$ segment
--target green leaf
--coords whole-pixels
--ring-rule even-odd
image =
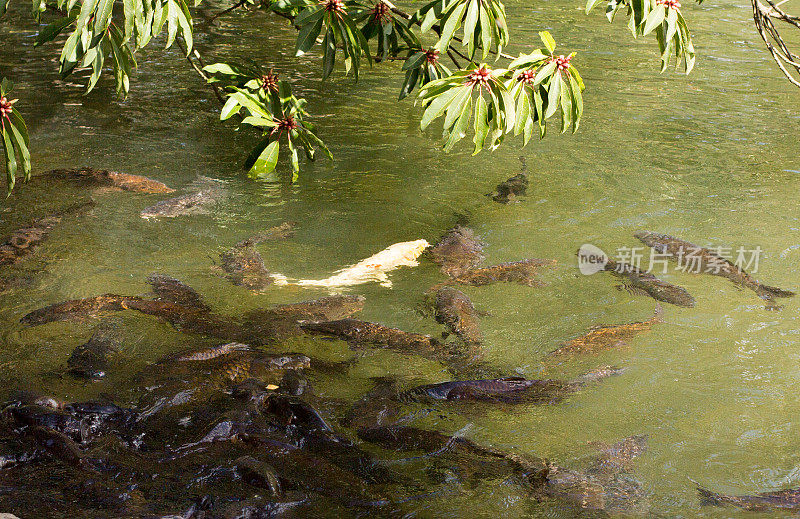
[[[447,109],[443,128],[447,131],[450,129],[463,111],[464,105],[471,101],[472,87],[470,86],[462,86]]]
[[[60,19],[48,25],[39,31],[34,44],[35,47],[54,40],[60,33],[76,20],[76,14],[68,17]]]
[[[481,151],[485,145],[486,138],[490,129],[488,121],[488,111],[487,104],[483,96],[479,94],[476,99],[475,103],[474,124],[474,128],[475,134],[473,140],[475,146],[473,155],[475,155]]]
[[[540,31],[539,34],[540,37],[548,51],[551,55],[553,53],[556,47],[556,43],[549,31]]]
[[[643,32],[644,35],[646,35],[653,31],[652,30],[661,25],[664,20],[666,12],[664,5],[658,5],[655,9],[649,13]]]
[[[552,116],[558,108],[560,103],[559,100],[561,83],[560,79],[561,73],[557,72],[551,80],[548,91],[548,103],[544,118],[548,118]]]
[[[420,51],[413,54],[406,59],[401,69],[401,70],[406,71],[411,69],[415,69],[422,65],[426,61],[426,56],[425,52]]]
[[[466,12],[466,16],[464,20],[464,35],[462,45],[467,46],[468,48],[468,55],[472,60],[476,51],[475,46],[474,35],[476,27],[478,23],[479,13],[479,8],[480,4],[479,0],[467,0],[468,6]]]
[[[422,130],[425,130],[430,123],[441,115],[453,100],[455,96],[459,93],[459,88],[454,87],[437,97],[429,104],[422,117],[420,126]],[[419,95],[423,95],[422,91]]]
[[[466,3],[461,0],[459,0],[449,14],[442,30],[440,38],[434,48],[442,53],[446,52],[455,33],[455,32],[461,24],[461,20],[464,14],[466,7]]]
[[[9,130],[2,130],[2,135],[4,143],[4,149],[6,161],[7,187],[7,191],[10,193],[14,186],[16,178],[17,166],[17,160],[16,160],[14,147],[11,139]]]
[[[570,93],[572,97],[573,117],[573,133],[575,133],[578,129],[583,112],[583,104],[582,95],[580,90],[580,86],[573,76],[570,73],[569,77],[570,87]]]
[[[450,151],[454,145],[466,135],[466,129],[468,128],[472,109],[471,98],[467,100],[469,101],[464,103],[460,114],[452,129],[448,140],[444,147],[445,152]]]
[[[254,178],[261,177],[270,173],[274,170],[277,164],[279,153],[279,141],[276,140],[269,143],[262,151],[249,170],[249,175]]]
[[[520,92],[517,102],[516,113],[516,119],[514,131],[515,136],[520,135],[524,130],[530,118],[531,105],[529,96],[524,87],[523,87]]]
[[[23,136],[19,129],[13,124],[6,124],[10,127],[12,135],[12,140],[22,156],[20,162],[22,166],[25,180],[29,180],[31,169],[31,159],[27,144],[27,135]]]
[[[304,54],[313,47],[322,29],[324,10],[321,9],[308,18],[306,25],[302,26],[298,33],[295,55],[300,56]]]

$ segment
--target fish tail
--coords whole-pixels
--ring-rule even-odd
[[[278,273],[271,273],[270,275],[274,280],[274,284],[277,286],[286,286],[293,283],[298,284],[302,284],[302,282],[293,280],[282,274]]]
[[[791,291],[785,290],[779,288],[761,284],[758,284],[756,288],[757,295],[763,299],[782,298],[791,297],[795,296],[795,293]]]

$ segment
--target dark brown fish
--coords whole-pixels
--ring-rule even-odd
[[[738,285],[751,289],[761,298],[766,301],[771,302],[776,298],[793,297],[796,293],[763,284],[741,268],[712,250],[702,247],[669,235],[655,233],[647,231],[638,231],[633,235],[639,240],[659,253],[669,255],[690,272],[711,274],[725,278]]]
[[[632,265],[609,259],[603,269],[625,280],[625,288],[632,293],[646,295],[660,301],[683,307],[695,307],[695,300],[687,290],[682,287],[670,284],[659,279],[651,273],[647,273]]]
[[[133,296],[124,296],[112,294],[105,294],[98,296],[61,302],[30,312],[21,319],[22,323],[28,325],[38,325],[58,321],[80,319],[91,317],[96,317],[104,313],[122,311],[129,308],[128,304],[134,301],[142,301],[141,298]]]
[[[169,218],[187,215],[208,214],[208,207],[217,203],[225,193],[219,181],[201,176],[195,184],[200,190],[158,202],[152,206],[145,208],[140,212],[140,216],[145,219],[156,218]]]
[[[449,330],[460,338],[466,343],[471,345],[480,344],[484,339],[478,323],[478,313],[467,295],[457,289],[445,286],[436,291],[435,298],[435,316],[437,321],[447,326]]]
[[[549,354],[549,356],[557,356],[598,353],[610,349],[626,345],[635,337],[650,330],[655,323],[663,322],[663,309],[658,305],[652,318],[646,321],[630,323],[619,325],[600,325],[592,328],[590,332],[566,343],[561,347]]]
[[[93,470],[85,455],[76,442],[66,435],[58,431],[49,428],[37,426],[30,429],[31,436],[48,452],[55,458],[73,466],[89,470]]]
[[[209,313],[204,310],[193,307],[187,307],[167,301],[137,299],[125,300],[125,308],[135,310],[145,314],[154,316],[171,324],[182,331],[197,333],[231,342],[243,342],[244,333],[240,324],[233,319]]]
[[[473,230],[463,226],[457,225],[441,238],[439,242],[430,251],[432,260],[439,265],[442,272],[450,276],[455,277],[476,266],[483,261],[483,244],[476,236]]]
[[[286,239],[293,236],[295,231],[296,222],[288,221],[279,225],[266,230],[266,231],[242,240],[235,245],[234,248],[239,248],[250,247],[265,241]]]
[[[407,426],[392,425],[361,428],[357,431],[359,438],[370,443],[376,443],[387,449],[403,451],[420,451],[428,453],[449,453],[456,456],[475,456],[498,459],[507,464],[509,470],[524,476],[528,483],[536,487],[540,487],[545,484],[549,470],[546,460],[538,458],[534,458],[506,452],[480,445],[463,437],[447,435],[439,432],[421,429]]]
[[[255,344],[259,344],[288,338],[293,336],[302,335],[303,331],[300,327],[299,321],[330,321],[349,317],[359,312],[363,309],[365,298],[359,295],[335,295],[312,300],[274,306],[249,312],[243,317],[243,324],[246,334],[245,341]]]
[[[529,182],[527,177],[524,173],[520,173],[512,177],[497,185],[495,192],[489,195],[495,201],[504,204],[506,204],[521,196],[525,196]]]
[[[400,389],[395,379],[387,377],[372,378],[375,385],[370,391],[352,405],[340,422],[346,427],[357,429],[395,423],[399,418],[401,407],[399,401]]]
[[[32,253],[49,235],[56,225],[60,223],[64,217],[81,211],[94,206],[94,201],[90,200],[74,204],[67,208],[44,217],[33,220],[29,225],[16,230],[0,244],[0,266],[13,265],[20,261],[26,256]]]
[[[605,480],[624,472],[630,472],[632,469],[632,461],[647,451],[648,435],[635,435],[623,439],[611,445],[600,442],[591,442],[590,444],[598,450],[598,454],[593,457],[592,463],[587,472]]]
[[[757,512],[774,511],[800,511],[800,489],[790,489],[771,492],[765,492],[752,495],[729,495],[713,492],[704,488],[697,484],[697,488],[703,505],[724,506],[732,506],[740,508],[744,510]]]
[[[146,193],[170,193],[175,191],[175,190],[158,181],[142,176],[130,174],[114,172],[105,170],[97,170],[86,167],[85,168],[69,169],[58,169],[45,173],[44,175],[70,179],[77,179],[97,185],[120,189],[128,191]]]
[[[277,496],[282,494],[282,488],[276,470],[269,464],[263,461],[258,460],[251,456],[244,456],[237,459],[235,463],[237,471],[243,481],[250,485],[260,489],[266,490],[269,495]]]
[[[210,307],[205,303],[201,295],[197,291],[175,278],[161,274],[153,273],[146,279],[152,288],[157,300],[164,301],[209,312],[211,311]]]
[[[441,400],[456,401],[500,402],[510,404],[533,404],[556,403],[582,388],[587,384],[618,374],[619,370],[609,367],[601,367],[572,381],[545,379],[527,379],[520,377],[510,377],[495,379],[472,380],[456,381],[418,386],[400,394],[399,400],[412,402]]]
[[[237,286],[241,286],[251,290],[262,290],[274,282],[274,278],[270,274],[264,263],[263,259],[256,249],[251,246],[233,248],[220,254],[220,267],[225,273],[225,277],[232,283]]]
[[[70,373],[79,377],[90,379],[98,379],[104,377],[110,365],[110,360],[113,355],[120,351],[120,345],[118,341],[103,330],[98,330],[89,341],[75,348],[67,361],[67,365]]]
[[[552,266],[556,264],[556,260],[548,260],[531,258],[518,261],[502,263],[497,265],[481,268],[475,268],[464,271],[454,277],[454,281],[461,284],[480,286],[500,282],[512,282],[528,286],[534,286],[541,283],[536,279],[536,275],[540,267]]]
[[[407,332],[375,323],[351,319],[341,319],[332,321],[316,322],[301,322],[300,325],[303,330],[310,333],[338,337],[357,345],[366,344],[382,346],[403,352],[435,355],[438,351],[439,342],[427,335],[417,333]]]
[[[215,346],[198,349],[189,350],[176,354],[170,355],[161,361],[193,362],[205,361],[213,359],[236,352],[251,351],[250,346],[242,343],[231,342]]]

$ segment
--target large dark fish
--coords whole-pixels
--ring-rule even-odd
[[[116,172],[105,170],[97,170],[87,167],[75,169],[56,169],[43,174],[42,176],[52,176],[71,179],[77,179],[97,185],[128,191],[146,193],[170,193],[176,191],[161,182],[142,176]]]
[[[165,301],[188,307],[209,312],[212,311],[197,291],[175,278],[161,274],[153,273],[148,277],[147,281],[151,286],[155,295],[157,300]]]
[[[359,428],[358,435],[362,440],[378,444],[387,449],[402,451],[420,451],[428,453],[443,453],[447,452],[459,457],[468,456],[474,456],[492,458],[502,461],[507,464],[509,470],[524,476],[528,483],[536,487],[543,486],[546,482],[549,469],[546,460],[539,458],[532,458],[502,451],[489,447],[480,445],[468,439],[458,436],[451,436],[435,431],[426,430],[408,426],[392,425]]]
[[[338,337],[358,345],[366,344],[383,346],[403,352],[426,354],[436,354],[439,342],[428,335],[404,331],[375,323],[351,319],[340,319],[340,320],[317,322],[301,322],[300,325],[303,330],[310,333]]]
[[[346,412],[341,422],[344,426],[356,429],[395,423],[399,418],[401,407],[399,400],[400,390],[395,378],[380,377],[373,379],[375,386],[366,394],[352,405],[350,409]]]
[[[282,488],[278,478],[278,474],[272,466],[251,456],[242,456],[235,461],[236,469],[242,480],[250,485],[267,491],[268,495],[277,496],[282,494]]]
[[[638,231],[633,235],[645,244],[661,254],[667,254],[696,273],[705,273],[723,277],[738,285],[751,289],[761,298],[766,301],[771,302],[776,298],[792,297],[796,293],[762,284],[745,271],[725,258],[710,250],[669,235],[645,231]]]
[[[79,377],[90,379],[98,379],[104,377],[110,365],[110,358],[121,349],[118,341],[104,330],[98,330],[90,339],[89,341],[76,347],[71,354],[67,361],[67,365],[70,373]]]
[[[512,201],[521,196],[525,196],[529,183],[527,176],[523,173],[520,173],[512,177],[497,185],[495,192],[488,195],[495,201],[503,204],[507,204]]]
[[[237,286],[241,286],[251,290],[262,290],[276,281],[270,274],[264,263],[263,259],[256,249],[252,246],[245,246],[243,247],[235,247],[220,254],[220,267],[225,273],[225,277],[232,283]]]
[[[476,266],[484,260],[483,249],[483,244],[476,236],[473,230],[463,226],[457,225],[441,238],[437,244],[430,251],[431,259],[440,266],[441,271],[451,277],[455,277]]]
[[[94,470],[86,458],[84,453],[73,439],[60,432],[49,428],[36,426],[32,428],[29,433],[43,448],[55,458],[72,466],[87,470]]]
[[[244,314],[243,323],[246,335],[246,341],[254,344],[275,341],[302,334],[304,330],[300,328],[299,321],[328,321],[346,318],[358,313],[363,309],[365,298],[359,295],[335,295],[323,297],[318,299],[288,304],[276,305],[268,308],[255,310]]]
[[[466,270],[454,276],[454,281],[461,284],[480,286],[500,282],[512,282],[528,286],[534,286],[541,283],[536,278],[537,271],[541,267],[552,266],[556,264],[556,260],[549,260],[532,258],[518,261],[503,263],[487,267]]]
[[[209,206],[216,204],[223,195],[223,190],[216,180],[203,177],[199,180],[200,188],[198,191],[162,201],[144,209],[140,212],[140,216],[145,219],[156,218],[170,218],[186,215],[207,214]]]
[[[237,243],[234,248],[250,247],[265,241],[285,239],[294,235],[296,223],[291,221],[287,221],[277,226],[270,228],[263,232],[249,237]]]
[[[27,325],[38,325],[58,321],[81,319],[98,316],[104,313],[122,311],[128,309],[128,304],[134,301],[142,301],[140,297],[109,294],[81,299],[71,300],[53,304],[31,312],[22,317],[21,322]]]
[[[586,334],[570,341],[552,352],[547,356],[560,356],[580,354],[592,354],[626,345],[637,335],[650,331],[654,324],[663,322],[662,316],[663,312],[661,306],[657,304],[654,316],[645,321],[616,325],[602,325],[594,327]]]
[[[449,330],[460,338],[466,343],[471,345],[480,344],[484,339],[478,323],[478,313],[468,296],[455,288],[445,286],[436,291],[435,298],[435,316],[437,321],[447,326]]]
[[[399,394],[399,400],[412,402],[441,400],[455,401],[500,402],[510,404],[519,404],[526,403],[533,404],[556,403],[582,388],[588,383],[598,381],[609,376],[618,374],[619,370],[609,367],[603,367],[592,371],[572,381],[545,379],[527,379],[520,377],[510,377],[495,379],[472,380],[456,381],[418,386]]]
[[[609,259],[603,269],[625,280],[624,287],[632,293],[647,295],[657,300],[683,307],[693,307],[696,302],[689,292],[682,287],[670,284],[659,279],[652,274],[642,271],[633,265]]]
[[[60,223],[64,217],[79,212],[96,204],[91,200],[74,204],[67,208],[44,217],[33,220],[29,225],[16,230],[0,244],[0,266],[13,265],[34,251],[49,235],[56,225]]]
[[[744,510],[757,512],[774,511],[800,511],[800,489],[790,489],[771,492],[765,492],[752,495],[727,495],[710,491],[697,484],[697,488],[703,505],[724,506],[732,506],[740,508]]]
[[[589,467],[586,471],[564,468],[553,462],[549,463],[549,470],[544,495],[553,498],[580,509],[602,511],[610,514],[628,516],[646,516],[648,507],[646,490],[640,482],[631,477],[632,461],[646,450],[648,437],[639,435],[626,438],[612,445],[593,443],[601,451],[593,457]]]

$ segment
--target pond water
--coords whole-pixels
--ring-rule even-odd
[[[55,168],[89,166],[148,176],[183,191],[200,175],[222,180],[227,196],[206,215],[144,221],[138,211],[167,196],[119,192],[94,195],[97,205],[86,217],[65,219],[41,248],[12,273],[31,282],[0,295],[0,388],[37,390],[70,402],[110,394],[120,405],[136,402],[132,375],[170,352],[220,341],[179,331],[151,317],[126,311],[111,318],[124,346],[104,380],[88,384],[60,374],[71,351],[91,337],[95,322],[62,322],[26,328],[18,320],[28,312],[54,302],[106,293],[144,295],[151,272],[173,275],[198,290],[217,312],[234,316],[251,309],[325,296],[326,290],[273,286],[257,293],[233,285],[211,270],[221,251],[248,236],[290,219],[298,224],[294,238],[257,246],[269,269],[293,278],[323,278],[396,242],[424,238],[433,243],[463,215],[485,243],[486,265],[531,257],[556,259],[558,267],[541,271],[542,287],[503,283],[463,289],[481,311],[486,360],[499,371],[531,378],[571,378],[603,364],[623,367],[625,372],[552,405],[441,406],[414,424],[505,450],[545,457],[567,467],[580,467],[595,441],[612,442],[631,435],[649,435],[649,449],[635,461],[634,476],[646,488],[650,515],[728,517],[747,513],[701,505],[692,479],[715,491],[740,494],[800,487],[800,398],[800,299],[785,299],[782,311],[769,312],[755,295],[721,278],[670,271],[662,278],[687,288],[698,301],[694,309],[664,305],[664,321],[622,348],[544,368],[544,355],[596,325],[642,321],[653,315],[655,300],[614,288],[620,282],[606,274],[582,276],[577,269],[574,251],[587,242],[609,251],[641,245],[632,235],[639,228],[673,234],[703,246],[762,249],[757,278],[788,290],[800,290],[800,216],[796,203],[800,172],[800,96],[778,73],[752,26],[750,3],[724,0],[683,6],[694,34],[698,60],[693,74],[659,73],[655,43],[632,40],[622,24],[609,25],[600,11],[587,17],[577,2],[508,2],[513,54],[538,43],[537,30],[550,29],[563,51],[578,51],[575,61],[587,85],[585,118],[576,136],[553,134],[522,149],[514,138],[497,151],[472,157],[466,144],[444,155],[436,126],[419,132],[419,110],[411,100],[395,102],[401,78],[398,64],[382,64],[364,72],[357,84],[339,72],[322,84],[318,55],[292,58],[294,30],[263,13],[229,15],[207,30],[204,21],[223,6],[207,4],[197,12],[197,46],[209,62],[247,56],[272,65],[309,101],[309,111],[336,159],[304,165],[298,181],[253,182],[241,172],[241,160],[255,140],[219,122],[216,101],[175,49],[163,51],[155,43],[141,55],[128,100],[118,103],[108,77],[88,96],[75,79],[58,80],[55,47],[33,48],[34,29],[24,5],[16,5],[0,28],[0,74],[15,79],[19,107],[29,124],[35,174]],[[407,502],[402,510],[422,516],[571,517],[578,512],[555,501],[534,502],[521,488],[494,480]],[[421,309],[423,292],[445,278],[425,255],[419,266],[391,272],[392,289],[369,283],[345,291],[367,297],[361,319],[437,336],[444,329]],[[393,375],[403,388],[452,378],[443,364],[382,349],[366,349],[343,376],[311,377],[316,395],[348,404],[372,388],[371,377]],[[0,235],[89,194],[76,183],[35,180],[0,202]],[[521,171],[519,156],[525,157],[530,184],[527,198],[503,206],[484,196],[499,182]],[[296,339],[274,351],[298,351],[334,360],[355,357],[344,342]],[[0,494],[0,511],[16,511],[13,498]]]

